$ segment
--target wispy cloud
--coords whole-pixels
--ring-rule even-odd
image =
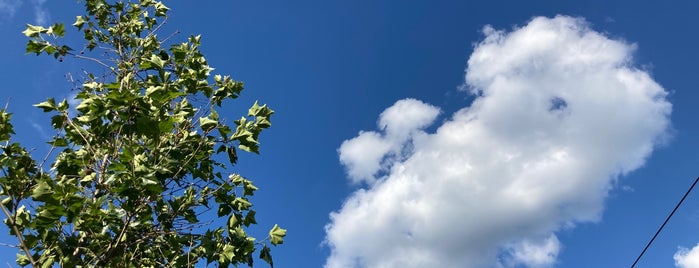
[[[50,14],[46,8],[45,9],[44,5],[46,2],[46,0],[31,0],[33,6],[34,12],[34,23],[38,25],[45,25],[49,22],[50,18]]]
[[[29,2],[32,6],[34,17],[34,21],[31,23],[38,25],[45,25],[49,22],[50,18],[50,14],[45,6],[46,0],[30,0]],[[12,19],[21,6],[23,2],[22,0],[0,0],[0,19]]]
[[[620,176],[641,167],[670,126],[671,104],[665,99],[666,91],[645,72],[632,66],[634,45],[611,39],[591,29],[583,19],[559,16],[553,18],[536,17],[525,26],[508,32],[485,27],[485,39],[476,46],[469,60],[463,88],[477,97],[470,105],[456,112],[432,134],[423,130],[437,118],[439,108],[411,99],[399,101],[380,115],[378,131],[361,131],[358,136],[344,142],[338,152],[352,182],[366,182],[366,187],[355,191],[338,210],[330,215],[331,221],[326,227],[326,243],[332,250],[325,267],[548,267],[554,265],[562,247],[555,233],[562,228],[572,228],[576,223],[599,221],[605,198]]]
[[[41,137],[43,140],[47,140],[51,138],[44,129],[41,125],[31,120],[30,119],[31,126],[35,129],[37,136]]]
[[[5,18],[13,18],[17,10],[21,5],[22,4],[21,0],[0,0],[0,16],[1,16]]]

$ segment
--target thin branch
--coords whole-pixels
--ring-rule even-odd
[[[100,165],[99,170],[99,174],[97,178],[97,185],[95,186],[95,190],[93,198],[93,202],[96,202],[98,196],[100,192],[100,187],[96,187],[99,185],[102,185],[104,177],[106,173],[106,166],[109,161],[108,156],[110,155],[106,154],[105,154]]]
[[[127,227],[130,225],[133,215],[129,214],[120,231],[120,232],[117,237],[115,237],[114,244],[110,243],[107,248],[105,252],[105,257],[106,258],[101,261],[105,261],[109,259],[113,253],[113,251],[117,248],[119,244],[121,239],[126,232]]]
[[[95,152],[93,151],[89,141],[83,134],[82,131],[83,129],[74,124],[72,120],[66,115],[65,117],[64,115],[65,120],[72,126],[81,137],[85,143],[87,150],[94,154]]]
[[[56,148],[55,143],[53,143],[52,142],[51,147],[42,160],[39,166],[39,168],[42,175],[43,173],[43,171],[44,165],[52,153],[55,148]],[[54,137],[56,138],[60,137],[60,135],[62,131],[62,129],[59,129],[59,130]],[[68,116],[66,113],[64,116]]]
[[[204,143],[206,139],[206,135],[202,135],[201,141],[197,146],[197,147],[191,154],[189,158],[185,161],[183,165],[182,164],[176,173],[171,177],[175,178],[180,175],[179,174],[189,163],[196,155],[201,148]]]
[[[0,207],[5,215],[11,226],[13,231],[18,239],[20,244],[20,248],[24,251],[28,259],[32,265],[33,267],[37,267],[36,261],[33,258],[31,253],[25,243],[19,230],[18,229],[14,219],[10,213],[5,206],[5,205],[0,202]]]
[[[79,54],[72,53],[68,53],[68,54],[80,59],[84,59],[96,62],[97,63],[110,70],[113,74],[118,75],[118,72],[113,69],[114,68],[110,66],[99,60],[95,58],[84,56],[83,56]]]

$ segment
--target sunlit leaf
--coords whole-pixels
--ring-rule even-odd
[[[210,119],[211,118],[205,117],[200,117],[199,120],[200,127],[205,131],[208,131],[212,129],[218,125],[218,121]]]
[[[47,32],[48,30],[43,27],[39,26],[32,25],[27,23],[26,28],[22,33],[27,37],[39,37],[39,34]]]
[[[78,28],[78,30],[82,29],[82,28],[86,21],[85,20],[82,16],[76,16],[76,21],[72,25]]]
[[[40,108],[45,112],[49,112],[57,109],[55,101],[53,98],[48,98],[47,101],[39,103],[34,105],[34,107]]]
[[[270,242],[274,245],[283,244],[283,239],[286,235],[287,230],[280,228],[276,223],[270,231],[269,230]]]

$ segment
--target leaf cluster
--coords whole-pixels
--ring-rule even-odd
[[[246,227],[257,223],[250,198],[257,189],[253,182],[239,174],[223,175],[223,171],[237,163],[237,150],[259,153],[259,134],[271,125],[272,108],[254,102],[247,115],[234,121],[235,127],[228,126],[216,111],[224,101],[237,98],[243,89],[243,83],[222,75],[210,75],[213,70],[199,50],[201,36],[191,36],[184,42],[165,47],[166,39],[158,37],[158,30],[167,17],[168,8],[161,2],[152,0],[126,1],[86,0],[84,4],[87,14],[76,17],[74,25],[86,42],[79,52],[57,42],[66,33],[62,23],[47,27],[28,25],[24,33],[28,37],[27,52],[39,55],[43,53],[62,59],[68,56],[97,63],[109,73],[103,77],[88,73],[77,94],[78,105],[72,108],[67,101],[50,98],[34,106],[52,114],[51,123],[57,134],[49,141],[53,152],[49,171],[43,170],[45,159],[38,164],[24,148],[10,139],[14,132],[10,122],[11,114],[4,110],[0,112],[0,191],[3,212],[12,235],[17,236],[21,250],[17,259],[18,264],[46,267],[61,266],[190,267],[202,261],[223,266],[253,263],[253,253],[260,247],[259,258],[273,265],[269,244],[282,244],[287,231],[274,224],[266,239],[259,241],[246,233]],[[226,226],[210,226],[212,220],[205,217],[209,211],[217,217],[226,219]],[[218,153],[227,156],[227,163],[217,161]],[[86,52],[100,56],[91,57]]]

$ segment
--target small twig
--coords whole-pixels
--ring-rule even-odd
[[[180,175],[179,174],[189,163],[196,155],[196,154],[201,148],[205,141],[206,137],[206,135],[202,135],[201,141],[197,146],[197,147],[192,153],[189,158],[185,161],[183,165],[182,164],[176,173],[171,177],[173,178],[178,178],[176,177]]]
[[[99,174],[97,178],[97,185],[95,186],[95,190],[93,198],[93,202],[95,202],[100,192],[100,188],[98,186],[102,184],[103,182],[104,177],[106,173],[106,166],[108,162],[108,154],[105,154],[100,165],[99,170]]]
[[[105,252],[105,257],[107,257],[101,261],[105,261],[109,259],[113,253],[113,252],[118,246],[120,242],[121,238],[126,232],[127,227],[128,227],[131,222],[133,215],[128,215],[125,222],[121,229],[119,234],[115,237],[114,244],[110,243]]]
[[[54,142],[51,147],[42,160],[39,166],[40,170],[40,171],[43,175],[43,169],[44,165],[56,147]],[[59,130],[54,137],[56,138],[60,137],[60,135],[62,131],[62,129],[59,129]],[[67,117],[67,113],[65,116]]]
[[[81,137],[85,143],[85,144],[87,148],[91,153],[96,153],[93,151],[88,139],[84,136],[82,132],[82,128],[80,128],[76,125],[73,122],[66,114],[64,117],[66,121],[67,122],[72,126]]]
[[[95,58],[83,56],[79,54],[71,53],[68,54],[72,55],[77,58],[84,59],[96,62],[97,63],[110,70],[113,74],[117,75],[118,73],[110,66]]]

